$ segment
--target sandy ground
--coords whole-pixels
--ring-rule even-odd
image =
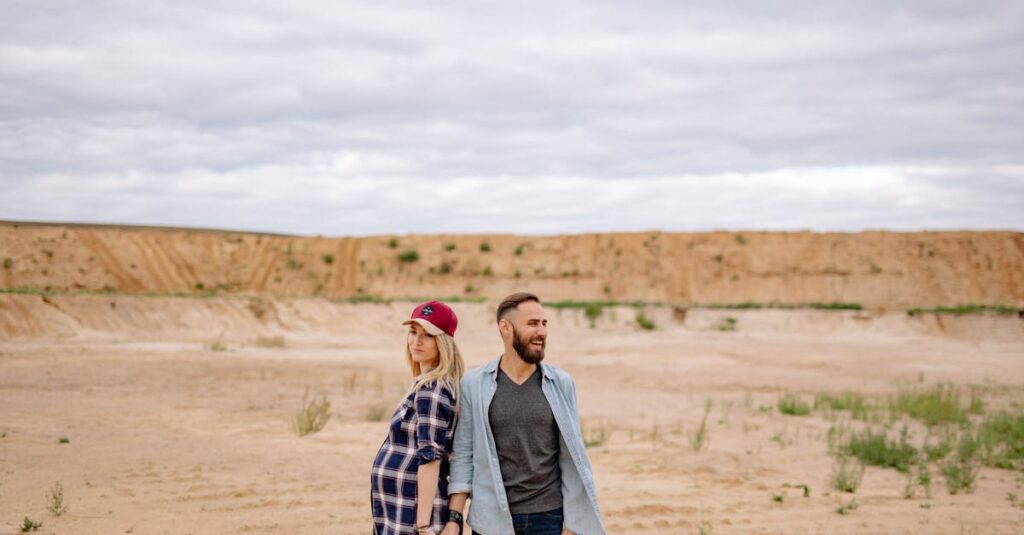
[[[196,340],[144,340],[100,336],[0,341],[0,533],[16,533],[25,515],[43,522],[41,533],[81,534],[362,533],[369,532],[369,467],[388,426],[370,413],[390,414],[408,383],[401,350],[402,330],[397,325],[367,334],[285,335],[287,348],[258,347],[252,340],[226,340],[227,351],[215,351]],[[906,384],[947,381],[979,387],[990,408],[1024,402],[1024,343],[961,341],[920,335],[850,330],[815,335],[766,329],[754,332],[668,327],[650,332],[569,326],[553,321],[547,361],[569,370],[576,379],[585,427],[609,431],[607,442],[589,449],[607,526],[611,533],[698,533],[701,525],[713,533],[1022,533],[1024,510],[1009,501],[1008,494],[1024,495],[1021,473],[983,468],[974,494],[950,496],[936,473],[932,498],[904,499],[905,476],[892,470],[869,467],[855,497],[830,491],[827,433],[832,421],[818,411],[807,417],[782,416],[774,407],[782,392],[812,393],[850,388],[868,395],[886,396]],[[299,439],[288,428],[306,386],[332,401],[333,418],[322,432]],[[460,343],[470,367],[480,366],[499,351],[498,337],[482,320],[460,332]],[[706,400],[711,400],[706,449],[693,452],[688,437],[699,426]],[[58,518],[47,511],[47,490],[59,480],[70,510]],[[847,515],[836,514],[836,507],[855,498],[858,508]],[[923,440],[923,431],[914,427],[914,442]],[[793,485],[808,485],[809,498]]]

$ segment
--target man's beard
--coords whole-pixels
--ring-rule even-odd
[[[517,353],[521,359],[529,364],[536,364],[542,361],[544,357],[544,348],[545,340],[540,337],[534,337],[534,339],[539,339],[542,345],[541,349],[533,349],[529,344],[530,340],[525,340],[519,336],[518,332],[513,325],[513,348]]]

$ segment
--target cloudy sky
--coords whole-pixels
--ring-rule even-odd
[[[574,2],[204,1],[6,0],[0,7],[0,219],[177,225],[331,235],[444,232],[553,233],[620,230],[801,229],[819,230],[992,228],[1024,230],[1024,3],[1017,1],[892,1]]]

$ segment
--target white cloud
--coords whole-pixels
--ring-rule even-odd
[[[320,233],[402,232],[423,227],[413,214],[435,199],[452,213],[438,231],[552,232],[620,229],[795,228],[846,230],[873,228],[1024,227],[1013,206],[1024,201],[1020,148],[1024,142],[1024,6],[1016,2],[940,3],[832,2],[810,6],[788,2],[487,4],[221,0],[209,2],[51,4],[23,3],[8,7],[0,31],[0,217],[174,224]]]

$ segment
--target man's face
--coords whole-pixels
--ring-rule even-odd
[[[517,309],[507,318],[510,322],[512,327],[513,348],[524,361],[530,364],[536,364],[542,361],[544,357],[544,350],[546,346],[546,335],[547,321],[543,308],[539,303],[529,301],[520,304]]]

